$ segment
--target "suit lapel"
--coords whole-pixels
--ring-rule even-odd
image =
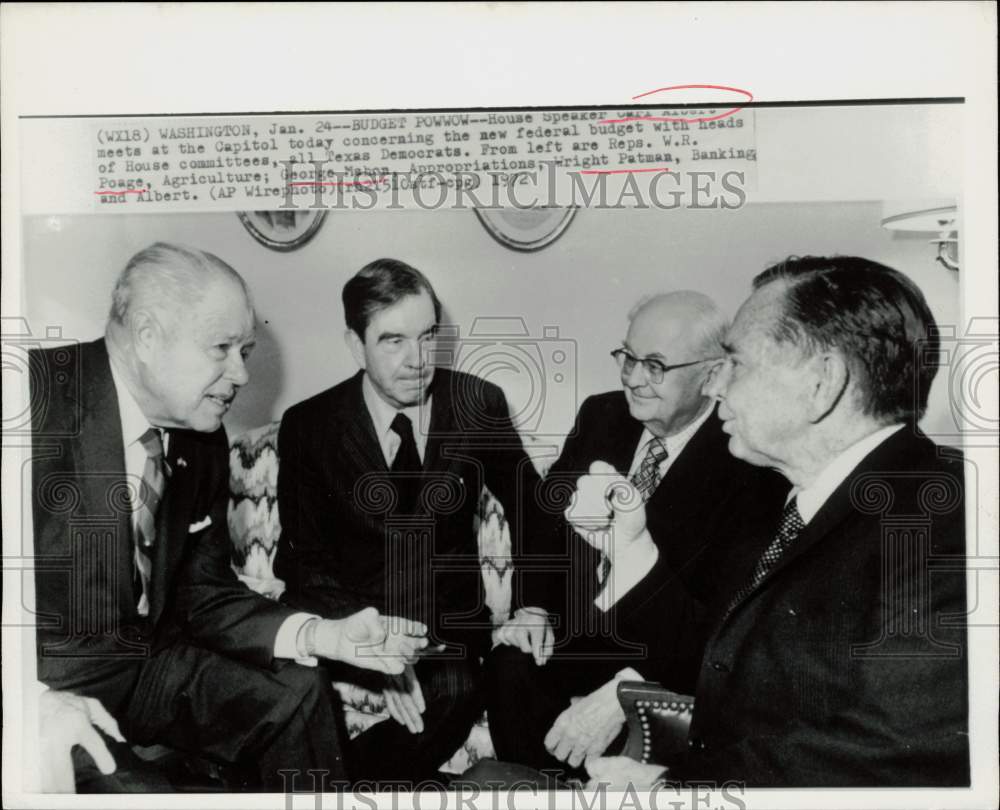
[[[374,470],[388,471],[374,425],[363,397],[361,384],[364,372],[360,371],[353,379],[342,408],[334,415],[335,433],[340,433],[346,459],[351,461],[356,469],[366,472]]]
[[[463,434],[456,429],[452,391],[447,369],[436,369],[433,387],[433,394],[427,442],[425,447],[423,467],[425,471],[444,471],[451,465],[453,459],[442,457],[442,445],[445,437],[449,437],[449,445],[453,446],[456,440],[460,440]]]
[[[898,455],[912,438],[913,428],[904,427],[868,454],[834,491],[761,582],[737,604],[733,606],[732,614],[745,602],[771,583],[777,575],[799,558],[806,554],[822,540],[835,532],[850,518],[858,514],[858,509],[852,497],[852,489],[856,480],[868,470],[893,469],[899,462]],[[774,530],[777,531],[777,515]]]
[[[631,467],[643,429],[643,424],[631,416],[624,392],[616,404],[616,409],[612,416],[612,424],[608,425],[606,435],[613,440],[605,450],[608,462],[612,464],[621,475],[627,477]]]
[[[114,524],[112,559],[103,562],[114,567],[118,605],[134,608],[132,551],[133,543],[131,512],[128,489],[139,484],[127,480],[119,406],[104,341],[100,340],[81,347],[82,397],[81,432],[78,446],[80,458],[76,460],[75,469],[84,474],[76,476],[82,499],[82,512],[87,518],[107,520]]]
[[[150,587],[150,621],[155,624],[161,615],[167,600],[168,586],[172,580],[177,566],[184,554],[188,540],[188,522],[194,514],[194,500],[198,490],[190,478],[189,469],[198,469],[199,462],[191,456],[192,445],[186,447],[183,432],[172,431],[167,450],[167,459],[171,472],[166,484],[157,515],[157,540],[151,560],[152,568]],[[184,464],[178,463],[178,458],[184,458]]]
[[[669,509],[674,516],[704,511],[704,494],[714,489],[710,479],[714,472],[719,455],[717,446],[722,436],[721,427],[713,412],[694,434],[671,464],[650,500],[652,507],[662,511]]]

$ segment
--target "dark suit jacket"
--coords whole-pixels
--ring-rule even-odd
[[[137,615],[138,594],[133,591],[133,536],[118,404],[104,340],[30,353],[33,428],[32,493],[36,572],[39,679],[51,687],[99,698],[114,714],[128,701],[138,673],[149,654],[180,638],[261,666],[271,665],[277,628],[292,611],[250,592],[235,576],[230,565],[230,540],[227,526],[228,448],[223,428],[212,434],[171,430],[167,455],[172,471],[158,514],[158,540],[153,553],[149,617]],[[212,524],[192,534],[189,527],[210,516]]]
[[[511,423],[506,399],[499,387],[467,374],[437,368],[433,385],[432,410],[423,466],[425,509],[418,515],[402,516],[394,510],[394,486],[362,394],[363,372],[288,409],[280,427],[278,496],[282,530],[275,561],[275,574],[286,581],[288,604],[336,616],[371,604],[391,615],[402,615],[427,622],[435,639],[482,647],[491,624],[485,607],[473,518],[484,483],[503,504],[514,537],[524,516],[524,492],[534,492],[538,477]]]
[[[757,786],[954,786],[969,785],[965,572],[963,465],[955,450],[948,457],[914,427],[904,427],[872,452],[826,502],[763,582],[718,626],[708,644],[698,686],[688,755],[671,764],[671,779],[735,779]]]
[[[574,638],[572,649],[579,652],[583,643],[604,655],[622,655],[621,666],[629,660],[647,679],[656,680],[677,691],[692,693],[711,620],[751,569],[762,548],[726,528],[744,528],[765,517],[770,520],[788,492],[788,483],[776,473],[752,466],[729,455],[727,438],[714,414],[702,425],[676,458],[646,505],[648,528],[660,554],[654,569],[600,618],[605,626],[598,633],[582,625],[593,615],[600,555],[561,518],[577,480],[595,459],[607,462],[627,477],[644,426],[630,415],[624,393],[616,390],[586,399],[561,454],[546,476],[543,503],[548,504],[550,517],[546,546],[550,568],[562,569],[553,577],[530,573],[539,566],[530,553],[526,555],[522,602],[540,604],[559,616],[564,636]]]

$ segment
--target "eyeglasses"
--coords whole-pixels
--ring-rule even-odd
[[[653,358],[638,358],[622,347],[611,352],[611,356],[615,359],[623,373],[627,375],[631,374],[636,364],[640,362],[649,381],[655,384],[661,383],[666,373],[670,371],[695,365],[701,363],[719,359],[720,358],[708,358],[672,365],[667,365]]]

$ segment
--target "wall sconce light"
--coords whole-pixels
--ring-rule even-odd
[[[935,234],[929,243],[937,246],[937,260],[950,271],[958,272],[960,267],[959,260],[959,223],[956,205],[942,203],[921,205],[886,203],[883,207],[882,227],[891,230],[930,234]]]

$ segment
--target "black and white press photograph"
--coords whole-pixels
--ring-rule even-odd
[[[200,801],[357,802],[511,803],[517,795],[579,807],[669,806],[762,807],[814,802],[970,807],[996,793],[996,301],[971,291],[997,273],[983,258],[984,221],[995,235],[995,180],[968,172],[974,120],[963,92],[798,98],[675,71],[630,86],[631,99],[521,104],[399,104],[160,109],[6,117],[18,134],[18,211],[5,210],[4,314],[4,793],[15,748],[21,764],[12,807],[129,793],[135,807],[200,796]],[[482,16],[526,12],[518,4],[471,5]],[[63,185],[43,165],[67,167]]]

